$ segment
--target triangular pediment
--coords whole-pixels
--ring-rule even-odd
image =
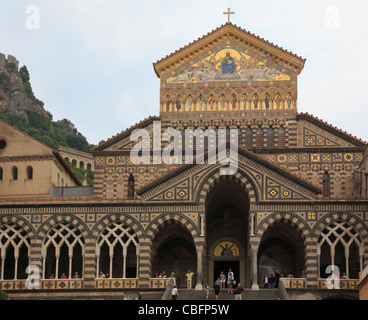
[[[246,81],[251,83],[260,81],[265,82],[270,81],[289,82],[297,78],[295,73],[257,53],[252,51],[245,47],[230,40],[228,40],[190,62],[181,66],[163,77],[162,80],[165,84],[174,84],[197,83]]]
[[[243,149],[239,149],[238,162],[238,168],[235,174],[240,180],[246,180],[255,192],[257,201],[263,202],[294,201],[307,201],[316,199],[321,192],[319,188],[252,153]],[[175,202],[198,202],[203,186],[209,183],[208,181],[213,180],[213,176],[218,176],[219,170],[224,166],[220,163],[214,164],[208,164],[208,159],[202,164],[190,164],[184,165],[147,185],[136,192],[145,201],[174,203]]]
[[[326,147],[327,148],[342,147],[346,148],[353,147],[365,147],[366,143],[360,139],[349,134],[319,119],[308,114],[297,114],[297,118],[299,127],[298,132],[300,132],[300,145],[307,148],[316,148],[314,147],[322,148]]]
[[[152,123],[155,121],[159,121],[161,118],[154,116],[145,119],[131,127],[112,137],[106,141],[103,141],[97,146],[91,150],[94,155],[100,152],[127,151],[131,151],[133,146],[134,142],[130,140],[130,136],[135,129],[144,129],[151,133],[152,129]]]
[[[222,75],[230,75],[226,71],[235,69],[228,64],[220,66],[220,62],[226,57],[226,53],[229,52],[236,67],[236,74],[244,78],[248,78],[253,75],[260,77],[260,80],[269,80],[275,81],[298,75],[304,67],[305,59],[298,56],[230,23],[227,24],[216,29],[199,39],[161,60],[154,63],[154,68],[158,77],[172,82],[179,79],[188,81],[186,72],[196,71],[196,78],[189,79],[189,81],[198,81],[200,76],[199,69],[210,65],[213,72],[208,75],[214,78],[221,78]],[[267,68],[267,72],[262,71],[262,67]]]

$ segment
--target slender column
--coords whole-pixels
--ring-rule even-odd
[[[203,290],[202,282],[203,270],[203,258],[202,260],[203,254],[203,247],[202,245],[200,246],[196,246],[197,256],[197,283],[195,289],[196,290]]]
[[[14,257],[15,261],[14,272],[14,280],[17,280],[17,276],[18,266],[19,253],[17,252],[15,252]],[[15,251],[17,251],[16,249]]]
[[[255,213],[251,213],[250,216],[251,220],[250,221],[250,236],[255,236],[254,231],[254,225]]]
[[[200,236],[204,236],[205,234],[205,223],[204,225],[205,218],[205,214],[201,213],[203,214],[200,214],[201,229],[201,233]]]
[[[259,246],[257,245],[251,245],[252,261],[252,285],[251,289],[254,290],[259,290],[258,282],[257,263],[257,255]]]
[[[127,249],[124,245],[123,250],[123,279],[127,278],[126,277],[126,259],[127,253]]]

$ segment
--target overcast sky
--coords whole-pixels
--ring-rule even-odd
[[[97,144],[100,140],[105,140],[151,115],[159,115],[159,81],[154,72],[152,63],[195,40],[225,23],[228,17],[222,14],[229,7],[237,13],[230,18],[233,23],[308,60],[299,78],[298,101],[298,112],[307,112],[363,140],[368,141],[367,75],[368,29],[368,0],[316,0],[306,1],[284,0],[206,0],[167,1],[161,0],[120,1],[116,0],[54,0],[50,1],[0,0],[0,52],[16,56],[22,65],[27,66],[31,76],[31,82],[36,97],[45,103],[45,109],[51,112],[56,120],[66,118],[71,120],[90,143]]]

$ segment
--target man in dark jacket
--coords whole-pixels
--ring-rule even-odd
[[[244,288],[242,288],[240,283],[238,283],[238,286],[234,289],[235,299],[236,300],[242,300],[242,296],[245,292]]]

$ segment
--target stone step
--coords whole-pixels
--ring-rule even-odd
[[[243,295],[243,300],[277,300],[280,296],[278,289],[262,289],[255,291],[249,290],[251,289],[246,289],[246,291]],[[205,300],[205,295],[203,291],[197,290],[191,289],[193,290],[183,289],[179,289],[179,293],[178,300]],[[219,296],[219,300],[234,300],[235,298],[233,294],[228,294],[226,289],[221,289]],[[216,300],[215,294],[213,289],[210,289],[209,300]]]

